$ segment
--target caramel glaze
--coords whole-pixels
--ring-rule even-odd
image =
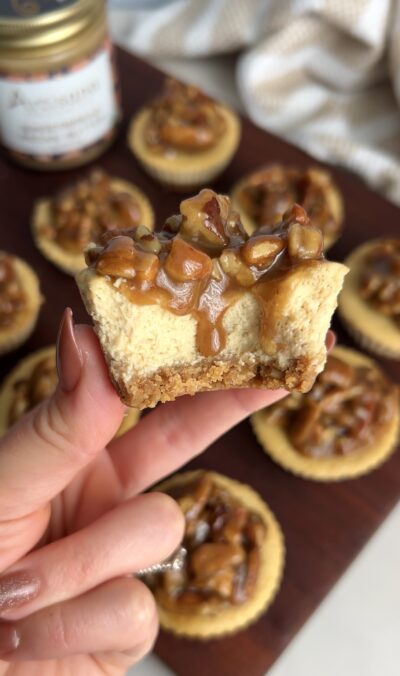
[[[254,593],[258,578],[261,559],[260,549],[265,540],[266,526],[259,515],[249,510],[242,504],[231,496],[227,490],[217,485],[207,473],[202,473],[199,478],[186,484],[172,488],[168,492],[177,502],[184,514],[186,523],[183,544],[187,552],[183,568],[178,571],[168,571],[159,575],[148,576],[146,582],[152,589],[158,602],[163,607],[170,612],[212,614],[232,605],[239,605],[247,601]]]
[[[12,325],[15,319],[16,314],[25,308],[26,301],[26,297],[23,289],[13,264],[12,258],[2,254],[0,257],[0,329]]]
[[[341,226],[334,217],[325,194],[330,187],[330,179],[328,175],[318,174],[318,181],[315,177],[313,169],[304,170],[280,165],[272,165],[251,175],[243,183],[238,196],[240,202],[245,210],[258,226],[271,225],[294,203],[300,204],[307,212],[313,224],[320,229],[325,236],[333,236],[337,234]]]
[[[55,391],[58,381],[55,357],[53,354],[40,360],[36,365],[29,377],[17,381],[14,386],[13,397],[10,406],[8,419],[9,425],[14,424],[20,417],[46,398],[50,396]]]
[[[381,428],[391,420],[399,404],[399,390],[377,368],[366,366],[353,366],[329,354],[325,369],[318,377],[313,387],[307,394],[292,394],[265,412],[269,422],[283,425],[294,448],[301,454],[315,458],[348,454],[374,442]]]
[[[373,247],[364,261],[364,267],[360,281],[360,290],[362,297],[366,299],[378,312],[394,320],[400,328],[400,239],[389,239],[387,240],[382,240]]]
[[[276,322],[280,316],[282,304],[298,280],[299,273],[304,266],[321,265],[323,244],[321,232],[312,226],[304,210],[296,204],[286,213],[282,222],[266,234],[262,228],[249,237],[244,230],[237,213],[231,210],[229,198],[215,194],[211,189],[204,189],[196,196],[181,202],[181,214],[168,219],[162,231],[156,235],[141,226],[126,236],[114,232],[103,236],[103,247],[93,247],[87,251],[87,261],[99,274],[107,276],[114,285],[135,304],[159,304],[178,315],[191,314],[197,321],[197,347],[200,354],[206,357],[216,356],[225,347],[226,339],[223,323],[224,313],[242,295],[250,292],[257,298],[261,309],[260,341],[264,351],[272,354],[280,348],[274,341]]]
[[[56,242],[65,250],[77,254],[81,253],[88,244],[93,241],[97,242],[103,233],[117,229],[128,229],[138,225],[141,215],[139,206],[132,195],[127,193],[113,191],[111,180],[104,172],[95,169],[87,178],[63,190],[50,202],[50,222],[42,227],[42,234],[48,238]]]
[[[196,152],[208,149],[216,144],[225,130],[225,122],[216,103],[196,87],[182,83],[172,78],[166,78],[164,90],[160,97],[149,106],[149,117],[145,131],[145,138],[148,146],[155,152],[167,154],[174,150],[188,152]]]

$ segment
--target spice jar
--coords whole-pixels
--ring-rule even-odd
[[[116,77],[112,56],[112,47],[107,34],[106,8],[104,0],[0,0],[0,141],[15,160],[31,168],[49,170],[69,168],[91,161],[103,152],[113,140],[120,113]]]

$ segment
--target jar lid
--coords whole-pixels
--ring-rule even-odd
[[[12,49],[41,47],[63,41],[85,29],[99,13],[104,11],[104,0],[0,0],[0,39],[2,50],[7,47]]]

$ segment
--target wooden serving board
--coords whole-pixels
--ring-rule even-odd
[[[267,500],[282,525],[287,544],[287,561],[282,587],[270,610],[254,625],[233,637],[202,643],[181,639],[161,632],[155,651],[180,676],[203,676],[208,673],[224,676],[262,676],[319,604],[390,511],[400,496],[400,453],[396,454],[381,468],[362,479],[334,484],[320,484],[296,478],[282,470],[263,453],[246,421],[218,441],[199,458],[189,464],[189,468],[203,467],[221,472],[251,485]],[[17,351],[0,359],[0,377],[4,376],[20,358],[37,348],[54,342],[61,314],[67,304],[71,306],[78,321],[88,320],[73,280],[59,271],[43,258],[33,246],[29,225],[33,202],[40,196],[48,195],[85,173],[88,168],[60,173],[37,173],[19,168],[0,157],[0,247],[25,257],[40,276],[45,301],[36,330],[29,341]],[[118,56],[125,116],[117,143],[96,163],[111,174],[130,180],[142,188],[153,203],[159,226],[168,215],[177,213],[181,195],[164,190],[142,172],[126,145],[127,120],[140,106],[159,91],[163,78],[161,72],[120,50]],[[351,249],[367,238],[399,235],[400,210],[367,188],[359,179],[340,169],[331,171],[344,194],[346,212],[346,233],[329,253],[332,259],[342,260]],[[218,191],[228,192],[233,183],[246,172],[272,161],[309,165],[313,160],[301,151],[261,130],[247,120],[243,120],[243,134],[240,148],[232,163],[214,186]],[[381,362],[391,377],[400,381],[400,362]],[[335,319],[334,326],[343,342],[352,346],[351,341]]]

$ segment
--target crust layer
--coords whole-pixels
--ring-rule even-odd
[[[252,488],[225,476],[213,472],[209,472],[216,483],[226,489],[249,509],[260,515],[267,527],[265,541],[261,549],[261,565],[256,588],[252,597],[246,602],[238,606],[232,606],[213,616],[205,616],[171,613],[158,606],[161,627],[181,636],[203,640],[215,638],[234,633],[243,629],[258,619],[272,602],[277,594],[283,574],[285,555],[285,548],[284,539],[280,526],[270,508]],[[189,481],[197,476],[202,470],[182,473],[176,475],[154,488],[166,492],[172,487]]]
[[[363,447],[345,456],[337,456],[316,459],[307,457],[298,452],[291,444],[285,431],[281,426],[267,422],[264,411],[260,411],[250,416],[253,430],[260,444],[268,455],[281,466],[292,473],[308,479],[319,481],[334,481],[354,478],[368,473],[386,461],[395,450],[399,439],[400,423],[400,408],[393,419],[376,436],[373,443]],[[361,353],[342,347],[335,347],[333,351],[334,355],[352,365],[374,365],[373,361]]]
[[[50,205],[51,201],[48,199],[40,199],[35,202],[32,217],[32,232],[33,238],[37,247],[45,257],[60,269],[70,275],[74,275],[85,267],[85,259],[83,253],[76,254],[67,251],[57,243],[50,240],[41,233],[41,227],[48,225],[50,217]],[[151,205],[145,194],[137,187],[127,181],[121,179],[113,178],[111,181],[111,188],[117,192],[125,192],[131,194],[138,204],[141,211],[141,223],[151,229],[154,227],[154,213]]]

